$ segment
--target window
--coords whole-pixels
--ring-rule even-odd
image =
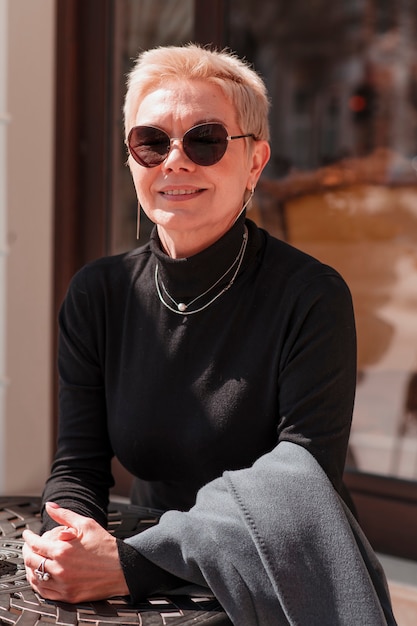
[[[57,0],[58,16],[57,111],[56,258],[55,307],[57,311],[70,277],[84,262],[102,254],[118,252],[136,246],[136,200],[125,162],[121,112],[126,73],[139,47],[190,41],[227,45],[251,61],[266,80],[273,102],[271,115],[272,159],[258,187],[251,217],[275,234],[337,268],[346,279],[353,293],[358,329],[359,371],[355,411],[346,478],[353,493],[363,527],[375,548],[400,556],[417,558],[415,535],[417,520],[417,101],[417,14],[411,2],[364,0],[264,0],[110,0]],[[143,221],[142,236],[147,238],[150,227]]]
[[[275,211],[284,214],[286,237],[290,242],[337,268],[346,279],[353,292],[358,330],[359,354],[358,389],[349,463],[361,470],[411,479],[417,479],[417,326],[415,322],[417,311],[417,181],[416,156],[417,112],[414,95],[417,63],[417,46],[413,34],[417,19],[414,11],[403,7],[398,28],[392,1],[380,6],[387,26],[381,36],[378,15],[372,22],[364,8],[357,8],[355,17],[356,31],[346,36],[345,25],[352,20],[351,10],[339,3],[322,1],[309,4],[298,1],[291,3],[291,11],[286,3],[264,3],[261,10],[256,2],[231,2],[230,21],[230,44],[240,55],[247,56],[264,75],[273,97],[271,120],[273,160],[259,191],[275,196]],[[270,200],[266,212],[259,197],[257,218],[269,226]]]

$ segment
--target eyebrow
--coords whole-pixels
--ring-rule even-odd
[[[195,126],[200,124],[211,123],[219,123],[225,126],[226,126],[225,122],[223,120],[216,118],[206,118],[199,120],[193,125]]]

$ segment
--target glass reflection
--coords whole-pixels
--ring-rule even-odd
[[[273,158],[258,189],[252,217],[272,232],[337,268],[348,282],[353,294],[358,330],[358,385],[349,463],[361,470],[417,479],[417,88],[417,13],[411,3],[392,0],[309,0],[270,0],[261,4],[252,0],[230,0],[230,47],[249,59],[266,80],[273,102],[271,121]]]

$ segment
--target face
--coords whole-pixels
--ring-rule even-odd
[[[261,172],[269,157],[269,147],[266,142],[240,139],[228,142],[226,153],[218,163],[210,166],[199,166],[187,157],[183,150],[181,142],[173,142],[167,157],[162,164],[152,168],[145,168],[129,157],[129,164],[139,201],[149,218],[156,224],[162,242],[174,256],[192,254],[203,249],[215,241],[230,228],[242,208],[245,192],[255,186]],[[137,111],[134,125],[146,125],[155,126],[165,131],[170,137],[182,138],[185,132],[197,124],[208,122],[221,122],[226,128],[229,135],[240,135],[251,130],[238,128],[234,108],[218,86],[202,81],[173,81],[143,97]]]

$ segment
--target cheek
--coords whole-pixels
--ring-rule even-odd
[[[137,195],[139,200],[145,198],[149,189],[151,182],[151,175],[150,177],[151,170],[142,167],[134,162],[129,164],[130,171],[135,189]]]
[[[230,201],[234,203],[240,201],[244,194],[248,178],[247,169],[244,164],[238,163],[233,164],[228,164],[228,167],[223,169],[216,183],[216,187],[221,195],[226,197]]]

